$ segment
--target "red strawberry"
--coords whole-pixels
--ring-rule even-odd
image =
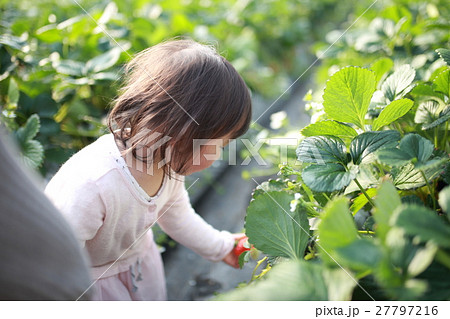
[[[251,246],[249,245],[248,241],[248,237],[245,236],[239,240],[235,246],[233,251],[236,256],[240,256],[243,252],[248,251],[252,248],[246,248]]]

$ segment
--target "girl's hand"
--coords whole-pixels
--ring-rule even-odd
[[[238,262],[239,256],[236,256],[234,253],[234,248],[229,254],[225,256],[225,257],[222,261],[234,268],[239,268],[239,264]],[[244,233],[238,233],[236,234],[232,234],[235,240],[236,241],[237,241],[246,236]]]

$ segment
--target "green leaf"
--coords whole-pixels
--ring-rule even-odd
[[[445,95],[450,97],[450,69],[448,69],[438,74],[432,81],[436,91],[440,92],[445,94]]]
[[[347,156],[344,142],[340,139],[336,137],[332,136],[313,136],[305,139],[300,143],[296,151],[297,157],[299,161],[306,163],[315,163],[319,164],[332,163],[341,163],[345,165],[347,162]]]
[[[371,98],[375,90],[376,86],[375,74],[369,70],[356,67],[348,67],[342,69],[334,74],[329,80],[325,89],[323,97],[324,103],[324,109],[329,118],[342,122],[353,123],[364,130],[365,116],[369,106]]]
[[[17,50],[23,50],[23,47],[27,45],[27,42],[20,38],[9,34],[1,34],[0,37],[0,44],[8,46]]]
[[[394,178],[394,184],[397,188],[402,190],[413,189],[424,186],[426,183],[421,174],[419,170],[415,168],[413,164],[407,164],[398,168],[393,168],[391,173]],[[439,173],[443,171],[441,166],[437,166],[435,167],[425,168],[424,170],[428,181],[430,181],[438,176]]]
[[[42,163],[44,154],[43,147],[40,142],[33,140],[27,140],[26,142],[22,144],[22,150],[23,160],[26,166],[30,167],[34,169],[39,167]]]
[[[369,164],[363,164],[357,165],[358,171],[356,178],[361,186],[366,189],[376,186],[380,183],[377,173],[372,164],[368,163]],[[361,191],[359,187],[354,180],[353,180],[345,190],[344,192],[345,196],[354,192],[359,192]],[[349,167],[355,166],[356,165],[350,164]]]
[[[379,151],[377,154],[379,161],[385,164],[392,166],[401,166],[411,161],[411,155],[406,152],[400,149],[396,148],[390,148],[388,149],[384,149]]]
[[[417,134],[413,133],[407,135],[401,140],[399,145],[399,149],[394,148],[381,150],[377,154],[380,161],[386,164],[393,166],[399,166],[403,165],[408,162],[412,162],[415,167],[422,167],[428,165],[427,161],[431,156],[434,150],[434,146],[431,141]]]
[[[117,14],[118,10],[117,4],[113,2],[109,2],[106,6],[101,16],[97,22],[99,25],[106,24],[112,18]]]
[[[11,77],[9,82],[8,91],[8,100],[9,104],[14,105],[12,106],[17,106],[17,102],[18,104],[20,94],[18,86],[16,81]]]
[[[433,261],[438,248],[436,245],[429,241],[424,248],[420,248],[415,254],[408,266],[408,274],[413,277],[414,277],[420,274],[424,271],[430,266]]]
[[[399,148],[403,151],[409,154],[412,159],[416,158],[418,161],[418,163],[425,163],[429,159],[433,152],[434,146],[432,142],[425,138],[417,134],[413,133],[407,135],[400,141]]]
[[[403,196],[401,198],[401,202],[404,204],[412,204],[422,206],[424,206],[424,202],[416,195],[412,194],[413,195],[409,195]]]
[[[36,114],[32,114],[27,120],[27,121],[24,126],[18,129],[16,133],[16,136],[20,142],[20,143],[24,143],[31,140],[36,136],[39,131],[40,127],[40,120],[38,115]]]
[[[390,58],[384,57],[377,60],[371,65],[370,69],[375,72],[375,79],[377,84],[380,81],[384,74],[386,74],[392,68],[394,64],[392,60]]]
[[[444,158],[436,157],[433,158],[424,163],[417,163],[415,166],[416,168],[421,170],[424,171],[430,170],[437,169],[440,171],[442,171],[445,163],[449,161],[449,159],[446,155]]]
[[[394,185],[401,190],[418,188],[425,185],[426,183],[421,174],[417,169],[415,169],[413,164],[409,163],[405,165],[403,165],[399,168],[393,168],[391,172],[393,179]]]
[[[14,134],[20,146],[23,160],[25,165],[32,168],[37,168],[42,164],[44,155],[43,147],[40,142],[34,140],[32,139],[36,136],[40,129],[40,120],[38,114],[33,114],[28,118],[26,123],[15,132]]]
[[[391,101],[401,98],[409,92],[412,88],[411,84],[415,77],[415,69],[410,66],[411,65],[406,64],[399,67],[393,74],[389,76],[383,84],[381,90],[386,98],[387,98]]]
[[[382,252],[380,248],[371,240],[363,239],[358,239],[345,246],[336,248],[336,253],[339,261],[345,266],[357,271],[366,271],[371,269],[376,268],[382,257]]]
[[[450,185],[450,161],[448,161],[445,166],[444,171],[442,173],[442,178],[447,185]]]
[[[334,301],[351,300],[353,291],[357,283],[357,279],[353,278],[352,274],[348,271],[340,268],[324,268],[323,274],[328,291],[328,301]]]
[[[244,252],[240,254],[238,258],[238,262],[240,269],[242,269],[245,263],[249,261],[250,255],[250,251],[244,251]]]
[[[114,81],[118,79],[119,78],[118,74],[111,72],[100,72],[92,75],[92,79],[97,80],[105,80]]]
[[[61,22],[57,25],[57,27],[59,30],[63,30],[72,26],[85,18],[84,14],[82,15],[75,16]]]
[[[328,300],[328,294],[326,285],[323,274],[324,269],[322,265],[312,263],[303,261],[294,260],[275,265],[266,276],[264,280],[260,280],[252,284],[218,296],[217,300],[236,300],[243,301],[248,300],[293,301],[323,301]],[[328,280],[332,281],[336,276],[333,276]]]
[[[315,136],[331,135],[336,136],[342,138],[352,138],[358,134],[351,126],[338,122],[331,120],[322,121],[310,124],[301,130],[301,134],[306,137]]]
[[[355,164],[367,163],[373,161],[373,153],[378,150],[385,148],[390,148],[396,146],[400,137],[400,132],[393,130],[388,130],[390,131],[365,132],[359,135],[353,139],[350,145],[350,153]]]
[[[114,47],[114,48],[88,61],[87,62],[83,71],[85,75],[86,74],[91,73],[96,73],[102,71],[111,67],[117,62],[120,57],[122,50],[118,47]]]
[[[373,212],[373,216],[376,222],[376,235],[384,241],[387,233],[391,227],[390,222],[391,216],[393,216],[394,212],[402,203],[399,195],[394,185],[390,182],[384,182],[378,191],[374,201],[375,201],[376,208]]]
[[[253,198],[256,198],[258,196],[267,192],[276,191],[282,191],[286,189],[286,183],[283,181],[279,179],[275,180],[270,180],[262,182],[261,184],[256,187],[252,195]]]
[[[450,50],[444,48],[440,48],[436,50],[436,51],[439,55],[446,63],[446,64],[450,66]]]
[[[51,43],[58,42],[62,42],[63,40],[63,36],[60,30],[58,29],[56,24],[51,24],[42,27],[37,30],[36,31],[36,35],[35,33],[36,38],[44,42]]]
[[[434,121],[428,124],[422,126],[423,131],[424,130],[427,130],[438,126],[443,123],[444,123],[450,119],[450,108],[448,105],[447,108],[443,111],[440,114],[438,118]]]
[[[438,102],[431,100],[427,100],[429,101],[422,102],[417,109],[415,115],[414,122],[420,124],[429,124],[436,120],[439,116],[440,110],[440,106]]]
[[[433,90],[432,86],[425,83],[421,83],[414,87],[414,88],[411,92],[412,94],[417,95],[433,97],[436,97],[440,99],[440,100],[444,100],[444,95],[441,93],[437,92],[434,90]]]
[[[317,165],[313,164],[305,168],[302,172],[302,178],[305,184],[312,190],[318,192],[332,192],[338,190],[340,190],[349,185],[352,180],[356,177],[357,173],[356,167],[348,171],[343,165],[334,163],[329,163],[325,165]]]
[[[388,255],[383,261],[381,267],[385,266],[386,261],[390,264],[389,268],[391,268],[391,274],[385,274],[389,276],[394,274],[399,275],[399,271],[406,272],[406,270],[412,257],[418,249],[418,245],[413,245],[412,240],[404,231],[403,228],[395,227],[393,221],[397,215],[399,208],[394,214],[394,215],[390,222],[392,226],[391,227],[386,235],[384,243],[385,251]],[[397,278],[393,283],[397,282],[397,284],[403,284],[401,278]]]
[[[444,278],[448,278],[448,274],[450,265],[445,266],[445,265],[439,262],[435,259],[431,265],[423,272],[418,276],[419,281],[420,280],[426,281],[428,287],[427,291],[423,294],[419,300],[429,301],[432,300],[439,300],[446,301],[450,300],[450,280],[441,280]],[[439,254],[440,250],[436,253]]]
[[[435,79],[439,74],[449,69],[449,67],[443,63],[442,64],[434,65],[434,63],[428,73],[428,81],[431,81]],[[433,83],[431,83],[431,85],[433,88],[434,91],[435,89]],[[446,96],[442,93],[438,93],[441,94],[442,96]],[[439,62],[441,61],[436,61]]]
[[[302,259],[304,255],[307,243],[309,239],[309,224],[305,212],[297,211],[292,212],[290,208],[291,201],[294,200],[294,196],[283,191],[279,192],[273,191],[260,195],[251,201],[247,209],[247,213],[245,225],[246,233],[250,241],[255,247],[268,255],[286,257],[296,259]]]
[[[393,101],[383,109],[379,115],[374,121],[372,127],[375,132],[384,126],[388,125],[404,115],[410,110],[414,103],[408,99],[401,99]]]
[[[450,215],[450,186],[448,186],[439,192],[439,200],[438,200],[440,207],[441,205],[442,210],[448,214],[448,218]]]
[[[448,223],[444,223],[444,219],[437,216],[436,213],[425,207],[412,205],[404,205],[401,208],[395,221],[395,225],[403,229],[406,234],[418,237],[422,242],[433,241],[437,246],[448,248],[450,247],[450,226]]]
[[[53,66],[56,70],[59,73],[72,76],[81,77],[83,74],[84,63],[72,60],[61,60],[59,61],[54,63]]]
[[[368,203],[368,200],[366,196],[362,193],[356,197],[353,201],[352,206],[351,204],[350,210],[352,211],[353,215],[355,214],[361,209]],[[371,189],[367,189],[366,192],[371,198],[375,196],[377,193],[377,189],[375,188],[369,188]]]
[[[343,197],[338,197],[329,202],[323,211],[321,220],[318,227],[319,241],[319,246],[321,253],[322,260],[327,264],[337,266],[335,259],[336,255],[336,250],[349,245],[358,239],[358,233],[351,213],[348,208],[348,200]]]

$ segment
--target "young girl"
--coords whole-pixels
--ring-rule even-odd
[[[216,230],[192,210],[184,183],[184,176],[209,167],[219,155],[216,149],[227,141],[243,134],[248,128],[251,117],[251,101],[248,88],[233,66],[210,47],[188,40],[174,40],[157,45],[138,54],[127,66],[125,84],[108,118],[111,134],[105,135],[70,158],[60,169],[46,187],[46,193],[73,226],[81,244],[89,252],[94,283],[89,289],[94,290],[94,300],[166,300],[166,291],[162,259],[153,238],[151,228],[156,222],[171,237],[210,261],[222,261],[237,268],[237,259],[232,252],[235,240],[242,235]],[[194,140],[207,140],[206,145],[194,146]]]

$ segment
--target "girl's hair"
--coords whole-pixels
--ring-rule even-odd
[[[108,117],[108,125],[118,141],[125,147],[125,152],[131,152],[136,159],[147,162],[150,155],[155,160],[166,159],[165,172],[170,175],[170,170],[183,174],[192,160],[194,139],[212,139],[225,137],[236,138],[247,131],[251,120],[251,100],[250,93],[244,81],[231,64],[211,47],[189,40],[172,40],[149,48],[139,53],[125,68],[125,83]],[[141,156],[143,149],[148,156]],[[170,157],[167,162],[168,152]]]

